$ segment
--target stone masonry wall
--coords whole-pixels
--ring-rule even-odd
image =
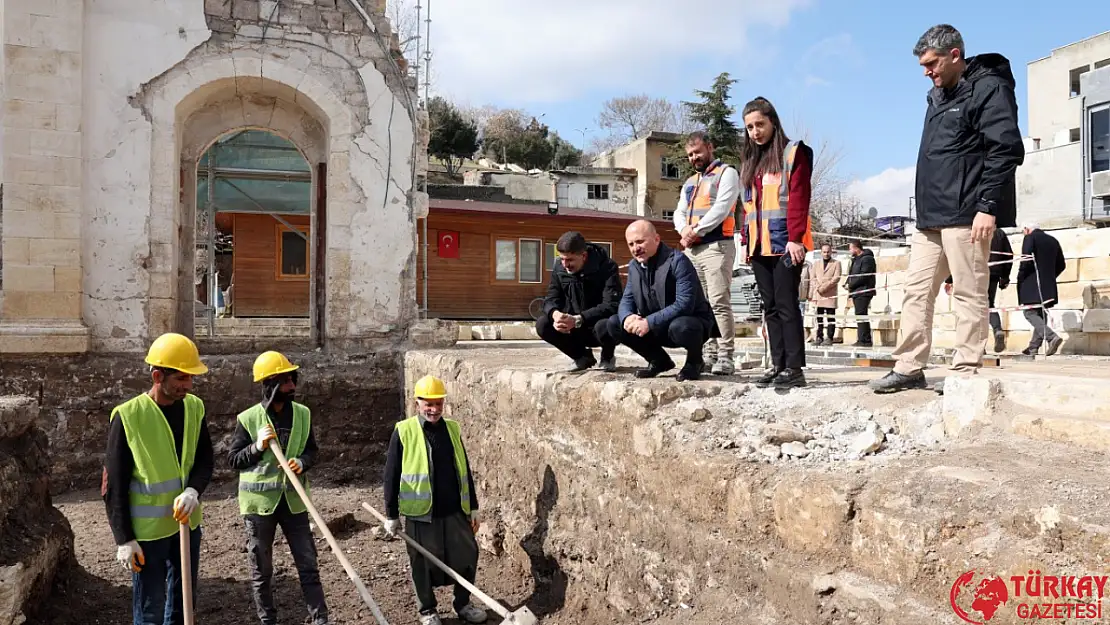
[[[55,492],[99,486],[110,412],[114,406],[150,388],[150,382],[141,355],[87,355],[46,359],[7,355],[0,363],[0,395],[19,394],[36,398],[40,406],[34,423],[48,436],[53,463],[52,482]],[[395,355],[332,357],[313,353],[288,353],[289,358],[301,367],[299,399],[311,408],[314,428],[320,448],[320,461],[329,480],[340,482],[379,476],[393,421],[401,414],[399,386],[402,377]],[[195,379],[195,392],[205,403],[207,419],[216,452],[217,481],[232,477],[225,458],[236,415],[260,399],[259,386],[250,379],[253,356],[204,356],[210,372]]]
[[[49,593],[56,576],[74,564],[72,531],[65,517],[50,502],[50,456],[47,437],[37,426],[38,406],[33,397],[7,397],[0,391],[0,625],[18,625],[36,612]]]

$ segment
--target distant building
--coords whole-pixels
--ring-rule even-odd
[[[1051,55],[1028,64],[1028,135],[1025,140],[1026,157],[1017,174],[1018,212],[1019,221],[1035,220],[1046,225],[1069,226],[1083,221],[1110,220],[1110,96],[1110,31],[1053,50]]]
[[[682,139],[682,134],[653,131],[646,136],[598,155],[591,163],[594,167],[631,169],[636,171],[635,214],[651,218],[670,219],[675,209],[683,182],[678,167],[667,162],[667,157],[674,144]]]
[[[515,167],[504,170],[472,170],[464,173],[464,185],[498,187],[503,188],[506,195],[517,201],[557,202],[560,208],[585,209],[636,215],[635,197],[637,174],[636,169],[585,167],[569,167],[560,170],[546,171],[536,170],[528,171]]]

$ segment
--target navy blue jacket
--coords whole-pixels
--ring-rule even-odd
[[[693,265],[685,255],[661,242],[655,256],[648,263],[656,268],[653,286],[658,306],[653,306],[642,289],[642,274],[644,270],[636,259],[630,260],[628,279],[619,307],[618,315],[622,326],[628,315],[636,314],[647,319],[650,328],[665,327],[680,316],[695,316],[712,329],[711,337],[720,337],[720,332]]]

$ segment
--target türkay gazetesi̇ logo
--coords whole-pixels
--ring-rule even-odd
[[[1102,619],[1102,602],[1108,576],[1066,576],[1044,575],[1038,570],[1030,570],[1027,575],[1010,576],[1008,581],[996,575],[988,576],[971,570],[959,576],[951,587],[950,602],[952,609],[960,619],[973,625],[985,625],[1003,610],[1014,610],[1020,619]]]

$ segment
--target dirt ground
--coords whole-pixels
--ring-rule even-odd
[[[75,535],[75,554],[81,569],[69,575],[68,581],[58,587],[32,625],[89,625],[130,623],[131,595],[129,575],[115,562],[115,547],[98,491],[82,491],[55,497],[54,504],[68,518]],[[333,533],[348,559],[391,624],[401,625],[418,622],[409,575],[408,560],[402,540],[380,541],[372,536],[372,516],[360,507],[363,500],[382,511],[382,487],[345,486],[341,487],[313,487],[313,502],[328,523],[347,513],[354,513],[354,522]],[[258,623],[250,591],[245,532],[231,485],[226,483],[204,494],[205,531],[202,539],[196,613],[196,623]],[[373,614],[362,600],[321,533],[315,531],[322,577],[333,625],[375,623]],[[533,596],[531,576],[508,557],[497,558],[485,552],[480,554],[478,587],[512,609],[526,602],[544,612],[544,597]],[[293,561],[279,530],[274,552],[275,598],[282,624],[303,623],[307,618]],[[463,623],[451,611],[451,588],[438,589],[441,616],[446,624]],[[545,617],[544,623],[581,623],[581,619],[565,620]],[[491,610],[489,623],[500,622]]]

